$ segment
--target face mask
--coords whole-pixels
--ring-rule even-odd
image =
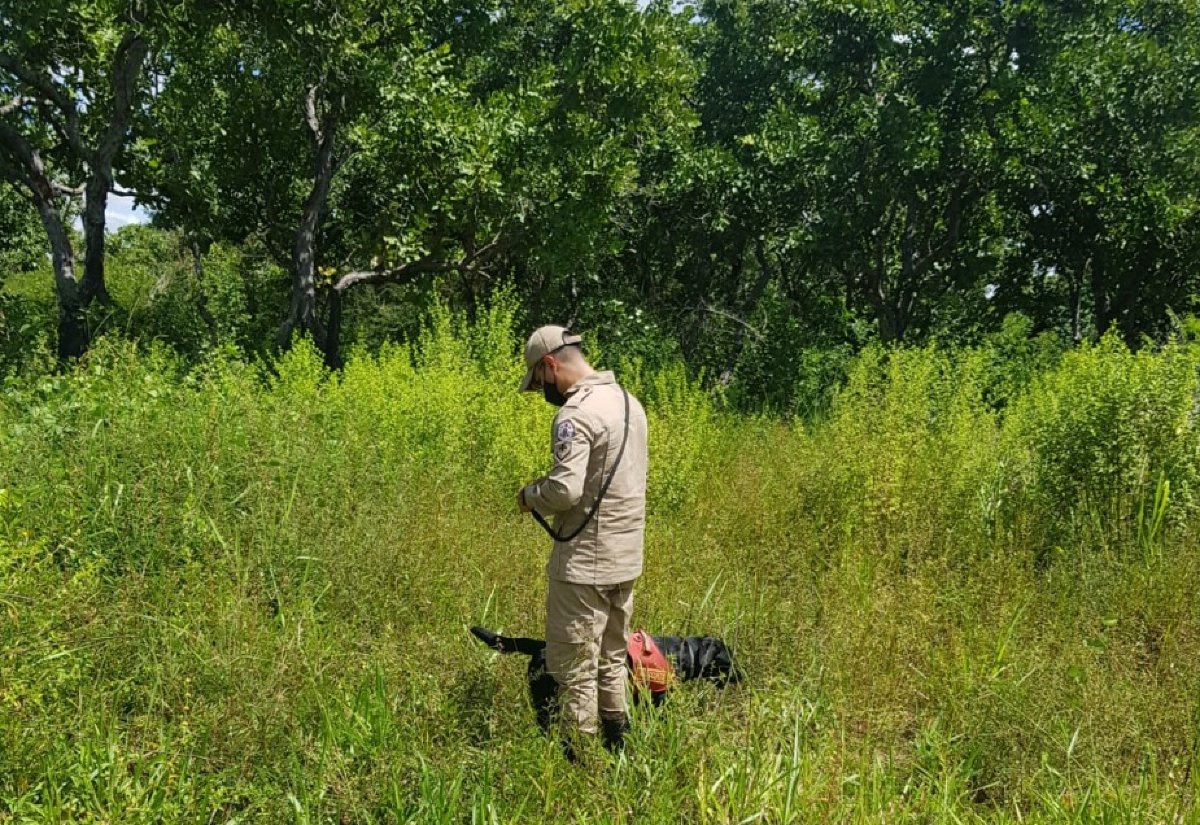
[[[560,407],[564,405],[567,399],[566,395],[560,392],[554,383],[547,382],[543,386],[543,395],[545,400],[552,405],[556,407]]]

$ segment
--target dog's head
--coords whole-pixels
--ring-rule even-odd
[[[480,626],[472,626],[469,631],[480,641],[489,647],[499,652],[508,652],[503,646],[500,635]]]
[[[495,651],[505,654],[515,653],[531,656],[535,656],[543,653],[545,645],[543,641],[529,638],[504,636],[479,626],[472,626],[469,631],[480,641]]]
[[[549,731],[557,695],[557,684],[546,668],[545,641],[521,637],[504,636],[479,626],[473,626],[469,630],[477,639],[492,649],[503,654],[521,654],[529,657],[528,662],[527,682],[531,703],[535,710],[539,726],[545,731]]]

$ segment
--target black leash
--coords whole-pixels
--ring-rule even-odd
[[[622,388],[624,400],[624,427],[622,443],[614,463],[593,504],[582,523],[568,535],[559,535],[537,510],[531,510],[532,516],[554,541],[562,543],[569,542],[579,535],[590,522],[597,512],[613,480],[625,452],[628,438],[630,418],[630,404],[628,392]]]

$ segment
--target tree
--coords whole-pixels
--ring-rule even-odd
[[[381,180],[375,169],[396,170],[388,183],[349,188],[357,195],[372,193],[356,209],[381,243],[374,267],[340,277],[337,292],[362,283],[397,283],[432,277],[452,277],[463,302],[473,306],[494,285],[488,273],[489,263],[512,272],[532,314],[554,311],[561,320],[573,321],[591,290],[613,291],[615,272],[604,268],[623,242],[618,205],[638,189],[640,160],[657,146],[690,130],[693,119],[683,99],[691,79],[691,65],[675,31],[680,22],[664,9],[640,11],[621,0],[602,0],[581,4],[517,0],[458,19],[446,30],[446,68],[438,87],[414,98],[412,90],[396,89],[399,100],[379,121],[378,141],[355,168]],[[404,101],[436,101],[415,108]],[[378,248],[367,239],[364,249]]]
[[[992,268],[999,252],[992,187],[1020,100],[1021,79],[1009,57],[1011,39],[1021,20],[1021,5],[970,1],[947,3],[918,1],[872,7],[834,0],[806,5],[795,29],[788,75],[781,83],[783,101],[762,135],[767,157],[796,158],[812,177],[812,208],[806,218],[812,238],[810,267],[842,279],[850,302],[865,307],[876,320],[881,341],[903,340],[915,327],[927,333],[936,322],[937,305],[947,293],[984,289],[980,278]]]
[[[828,301],[813,292],[830,293],[825,284],[805,276],[798,251],[807,240],[805,220],[811,201],[809,170],[788,168],[788,160],[764,157],[759,138],[775,110],[779,83],[789,72],[779,45],[795,11],[783,4],[711,2],[702,5],[698,23],[690,23],[682,34],[703,70],[688,98],[700,116],[699,127],[690,140],[671,143],[643,158],[643,184],[634,200],[628,225],[638,228],[626,263],[642,273],[641,300],[651,299],[676,326],[684,353],[728,383],[748,341],[764,337],[754,322],[771,285],[808,328],[829,332],[832,325],[823,318]]]
[[[59,309],[59,357],[79,356],[89,343],[83,310],[95,300],[109,302],[104,280],[105,211],[114,180],[114,164],[126,140],[132,114],[147,83],[146,61],[151,47],[145,30],[146,17],[137,2],[54,0],[34,4],[4,0],[0,4],[0,25],[5,29],[0,41],[0,90],[5,102],[0,105],[0,175],[23,188],[37,210],[50,243]],[[63,220],[63,199],[83,195],[84,269],[82,280],[75,279],[73,250]]]
[[[1012,213],[1018,217],[1020,254],[999,284],[997,300],[1009,308],[1020,309],[1048,326],[1061,322],[1076,343],[1088,333],[1097,338],[1114,324],[1130,345],[1166,329],[1169,308],[1181,312],[1193,310],[1200,277],[1194,263],[1200,248],[1200,161],[1196,152],[1200,103],[1200,14],[1194,5],[1102,1],[1075,9],[1046,4],[1024,30],[1013,56],[1030,82],[1005,189]]]
[[[389,89],[430,88],[427,75],[441,71],[442,52],[430,34],[433,20],[452,11],[435,3],[400,7],[376,0],[349,1],[321,4],[280,0],[276,2],[211,4],[199,32],[181,31],[174,42],[172,75],[139,123],[135,171],[142,188],[156,192],[160,224],[183,228],[201,249],[214,240],[240,240],[255,234],[291,274],[289,305],[277,338],[284,345],[296,334],[312,335],[335,364],[337,347],[331,347],[318,304],[323,236],[347,236],[343,230],[325,230],[342,168],[372,137]]]
[[[159,193],[158,220],[210,240],[259,234],[292,271],[291,299],[280,337],[310,333],[337,364],[343,295],[368,285],[429,284],[436,279],[470,305],[496,286],[492,266],[516,273],[523,292],[570,305],[571,287],[599,276],[593,268],[618,239],[609,213],[615,199],[636,185],[638,147],[687,120],[680,84],[687,82],[686,57],[665,29],[678,24],[666,11],[643,14],[620,0],[565,4],[538,0],[456,7],[425,4],[404,9],[384,2],[343,2],[320,7],[284,1],[225,7],[204,39],[181,39],[173,49],[172,74],[140,123],[135,165],[141,188]]]

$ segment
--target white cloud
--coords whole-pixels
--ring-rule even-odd
[[[130,224],[147,223],[150,219],[149,213],[145,210],[134,205],[133,197],[117,195],[109,195],[105,216],[107,232],[112,232]],[[82,230],[81,218],[77,216],[72,223],[76,230]]]
[[[106,226],[111,230],[115,230],[127,225],[135,223],[145,223],[149,221],[150,215],[144,210],[135,206],[132,197],[113,195],[109,197],[106,215]]]

